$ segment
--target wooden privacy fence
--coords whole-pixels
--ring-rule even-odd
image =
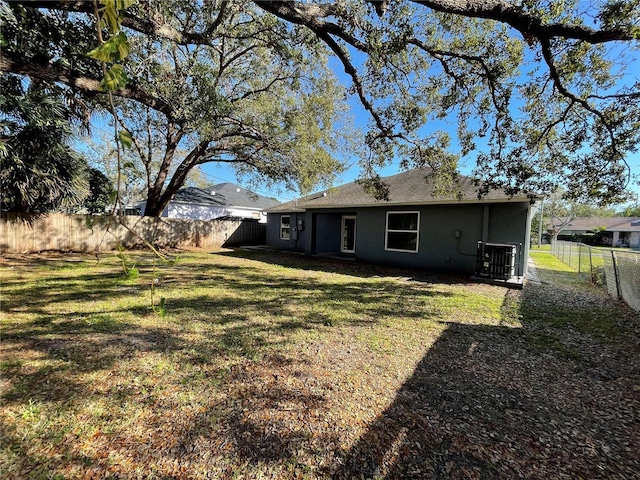
[[[3,213],[0,222],[0,253],[29,253],[49,250],[87,252],[115,250],[119,244],[126,248],[136,248],[144,246],[144,240],[159,248],[217,248],[224,246],[265,243],[265,225],[253,220],[196,220],[131,216],[123,217],[122,221],[126,226],[120,225],[116,219],[103,216],[58,214],[34,215],[11,213]]]

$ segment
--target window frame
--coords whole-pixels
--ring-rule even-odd
[[[342,253],[346,253],[350,254],[355,253],[356,249],[357,221],[357,215],[342,215],[341,219],[340,252]],[[354,220],[353,227],[353,249],[349,250],[344,248],[344,236],[346,225],[346,220]]]
[[[290,241],[291,239],[291,215],[280,215],[280,239],[283,240]],[[284,217],[289,219],[288,224],[286,227],[283,222],[283,221]],[[285,228],[288,233],[288,236],[286,237],[283,236],[283,232],[285,231]]]
[[[387,211],[385,221],[385,251],[389,251],[407,253],[418,253],[419,251],[420,216],[420,211]],[[389,233],[412,233],[416,235],[416,243],[415,250],[400,249],[388,247]],[[401,214],[417,214],[416,230],[400,229],[389,229],[389,219],[390,215],[398,215]]]

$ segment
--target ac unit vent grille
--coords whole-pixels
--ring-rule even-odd
[[[476,275],[486,278],[508,280],[515,275],[517,251],[517,245],[493,243],[479,242],[478,247]]]

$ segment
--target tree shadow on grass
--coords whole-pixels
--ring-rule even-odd
[[[167,303],[171,317],[209,322],[223,327],[211,337],[225,354],[251,355],[261,348],[275,345],[274,337],[286,341],[278,335],[342,323],[353,325],[369,325],[388,315],[397,315],[397,309],[394,304],[381,308],[379,303],[386,298],[444,296],[451,294],[428,289],[418,284],[399,284],[394,281],[382,281],[372,284],[358,282],[327,284],[314,279],[271,275],[267,277],[246,267],[215,265],[204,270],[199,264],[185,264],[166,274],[166,284],[212,286],[222,282],[231,283],[243,296],[228,297],[217,294],[172,298]],[[3,303],[2,310],[8,314],[26,312],[38,316],[28,324],[19,323],[3,327],[3,340],[6,346],[16,341],[23,348],[34,350],[55,359],[64,359],[81,364],[80,370],[101,369],[112,365],[117,356],[106,355],[109,344],[131,342],[131,349],[166,351],[168,343],[179,344],[175,328],[151,329],[145,337],[155,339],[150,342],[137,340],[136,326],[120,319],[121,314],[130,313],[140,316],[154,315],[147,300],[132,305],[130,301],[119,307],[117,301],[137,292],[148,296],[148,286],[123,280],[115,273],[98,274],[90,273],[74,276],[72,282],[82,287],[69,287],[65,273],[44,276],[40,283],[28,283],[14,291],[13,300]],[[321,305],[335,306],[335,300],[340,300],[341,316],[338,321],[331,316],[332,309],[300,312],[298,306]],[[78,303],[75,311],[64,313],[53,312],[50,305],[65,302]],[[111,308],[89,313],[81,306],[87,302],[107,302]],[[424,311],[404,309],[404,318],[424,318]],[[276,319],[270,324],[261,324],[254,321],[267,315]],[[87,358],[88,353],[96,354]]]
[[[325,377],[313,367],[318,364],[312,342],[301,346],[292,341],[293,336],[315,330],[324,331],[343,326],[363,332],[394,317],[416,326],[444,317],[427,300],[446,300],[450,293],[429,282],[386,280],[366,283],[364,269],[345,282],[333,284],[294,275],[265,275],[248,267],[184,264],[163,277],[166,284],[204,286],[203,293],[168,298],[169,316],[142,326],[119,321],[117,314],[154,315],[143,303],[113,308],[92,322],[77,319],[77,312],[58,316],[44,308],[58,293],[29,291],[39,315],[32,323],[12,328],[3,339],[7,359],[13,349],[34,351],[48,362],[40,368],[22,372],[20,362],[4,362],[2,374],[11,382],[2,401],[28,408],[30,402],[55,403],[69,409],[97,399],[114,406],[133,404],[154,410],[144,429],[158,431],[156,439],[127,441],[116,431],[111,434],[106,448],[133,456],[148,451],[177,462],[194,461],[204,468],[218,468],[202,459],[225,452],[245,474],[266,464],[288,465],[322,478],[487,478],[544,477],[631,478],[638,469],[632,454],[640,448],[632,413],[638,409],[638,371],[630,356],[607,350],[607,356],[593,360],[594,352],[556,326],[540,320],[540,308],[518,308],[510,294],[505,297],[503,325],[512,325],[514,313],[521,315],[523,327],[481,326],[451,322],[417,365],[415,371],[352,444],[344,445],[348,428],[335,391],[357,393],[358,384],[350,385],[350,377]],[[44,442],[60,444],[61,456],[52,459],[29,458],[29,444],[17,433],[6,432],[5,441],[26,465],[50,465],[42,471],[43,479],[65,461],[106,473],[104,452],[81,452],[65,432],[55,431]],[[143,387],[133,381],[138,375],[144,383],[147,372],[131,371],[127,360],[151,353],[152,368],[182,368],[180,374],[171,377],[172,387],[194,396],[199,408],[183,424],[173,425],[187,413],[177,412],[164,422],[161,415],[192,406],[163,398],[162,375],[151,375]],[[128,371],[115,373],[117,384],[104,391],[93,390],[86,374],[105,372],[120,362]],[[348,338],[343,346],[336,346],[329,361],[336,371],[355,367],[349,363]],[[232,282],[242,294],[228,297],[205,291],[221,282]],[[524,287],[526,302],[544,298],[547,292]],[[115,301],[118,291],[82,290]],[[394,276],[384,267],[379,277]],[[316,271],[325,271],[323,258]],[[368,377],[375,386],[375,372]],[[51,280],[63,285],[62,277]],[[381,394],[372,386],[371,395]]]
[[[3,287],[12,294],[2,301],[2,311],[8,313],[26,312],[31,313],[40,313],[44,316],[49,315],[51,310],[51,305],[68,302],[74,302],[83,303],[89,301],[102,301],[106,300],[114,304],[119,300],[132,294],[148,290],[149,286],[124,278],[122,273],[111,272],[89,273],[70,278],[62,273],[53,275],[49,274],[34,282],[9,281],[3,282]]]
[[[141,393],[145,389],[131,382],[136,375],[144,379],[148,372],[111,372],[121,364],[126,368],[128,361],[150,353],[155,362],[164,362],[168,367],[224,364],[235,358],[241,363],[282,367],[286,362],[273,351],[286,351],[292,335],[309,330],[330,328],[337,323],[357,327],[368,326],[398,312],[392,307],[387,311],[379,307],[380,298],[412,295],[423,297],[449,295],[417,284],[398,285],[390,280],[371,284],[355,281],[332,285],[292,276],[265,275],[247,268],[223,265],[203,267],[184,263],[163,276],[163,283],[186,287],[191,284],[206,288],[221,282],[231,282],[240,294],[228,299],[218,293],[178,296],[168,300],[169,317],[158,317],[155,327],[122,320],[127,314],[155,318],[145,301],[119,303],[120,299],[147,288],[136,284],[121,285],[118,277],[87,272],[72,279],[78,288],[68,286],[64,272],[51,271],[36,284],[26,283],[16,290],[16,300],[2,308],[9,314],[29,313],[33,319],[26,322],[18,320],[3,330],[3,357],[2,372],[7,381],[2,396],[3,406],[20,412],[33,403],[64,411],[80,410],[86,402],[100,403],[117,411],[120,404],[162,405],[161,393]],[[261,431],[262,426],[258,420],[231,413],[225,419],[240,455],[250,455],[256,460],[262,451],[271,459],[290,453],[312,433],[300,432],[281,437],[275,430]],[[40,464],[43,478],[49,475],[64,458],[85,465],[97,465],[101,457],[79,454],[70,438],[57,442],[58,460],[30,457],[29,442],[17,434],[7,432],[8,449],[17,453],[24,465]],[[303,409],[323,403],[322,393],[280,384],[272,389],[256,392],[252,397],[261,402],[286,402],[292,408],[302,405]],[[181,381],[204,381],[212,389],[218,382],[230,385],[242,384],[242,371],[221,372],[217,378],[197,378],[197,373],[181,375]],[[116,385],[97,391],[91,384],[92,374],[114,375]],[[12,361],[26,351],[39,365],[23,369],[23,360]],[[417,309],[403,312],[405,319],[421,320],[426,313]],[[104,302],[107,307],[96,313],[82,307],[93,302]],[[52,305],[66,302],[72,304],[71,310],[59,314]],[[55,432],[38,440],[45,443],[66,432]],[[326,310],[310,311],[308,306],[330,304]],[[194,328],[204,331],[194,340],[190,333]],[[177,450],[189,445],[187,433]],[[203,424],[211,425],[211,417],[202,417]],[[340,309],[338,320],[331,315]],[[298,358],[296,368],[300,368],[303,361]]]
[[[256,250],[238,248],[230,251],[213,253],[220,256],[247,259],[274,265],[304,270],[334,273],[364,278],[381,277],[403,277],[415,281],[429,283],[460,284],[470,283],[468,276],[454,273],[415,269],[400,268],[384,265],[374,264],[356,261],[343,260],[326,257],[301,255],[293,252]]]
[[[631,351],[620,352],[591,338],[572,339],[572,331],[551,331],[528,304],[546,292],[526,286],[522,306],[516,313],[513,295],[505,295],[504,325],[512,325],[514,312],[520,316],[522,327],[472,325],[450,322],[391,401],[347,450],[339,447],[345,440],[332,390],[338,387],[306,373],[307,366],[279,356],[266,356],[257,364],[243,371],[247,382],[236,376],[239,386],[228,403],[212,405],[198,416],[193,427],[183,433],[173,454],[177,460],[200,454],[197,439],[225,432],[223,448],[229,448],[243,465],[290,465],[290,478],[309,471],[312,478],[352,479],[495,478],[634,478],[639,472],[636,454],[640,445],[634,413],[640,406],[640,401],[634,389],[640,379],[637,362],[629,363]],[[593,345],[599,345],[600,362],[593,362]],[[571,349],[563,347],[565,341],[573,341]],[[318,458],[324,458],[325,464],[312,464]]]
[[[640,438],[631,412],[640,408],[640,399],[634,389],[640,379],[637,361],[629,353],[597,342],[600,362],[593,362],[593,339],[574,340],[570,350],[563,342],[563,332],[550,334],[528,302],[535,301],[542,292],[534,287],[526,287],[521,316],[522,328],[478,326],[451,323],[425,355],[410,378],[398,392],[394,402],[369,427],[341,461],[341,467],[326,473],[335,479],[366,478],[394,479],[425,478],[632,478],[640,474],[640,466],[634,453],[640,450]]]

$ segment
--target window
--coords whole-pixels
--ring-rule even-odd
[[[386,227],[385,249],[390,251],[413,252],[418,252],[419,216],[419,212],[387,212]]]
[[[280,238],[284,240],[290,240],[290,216],[288,215],[282,215],[281,218],[280,234]]]

